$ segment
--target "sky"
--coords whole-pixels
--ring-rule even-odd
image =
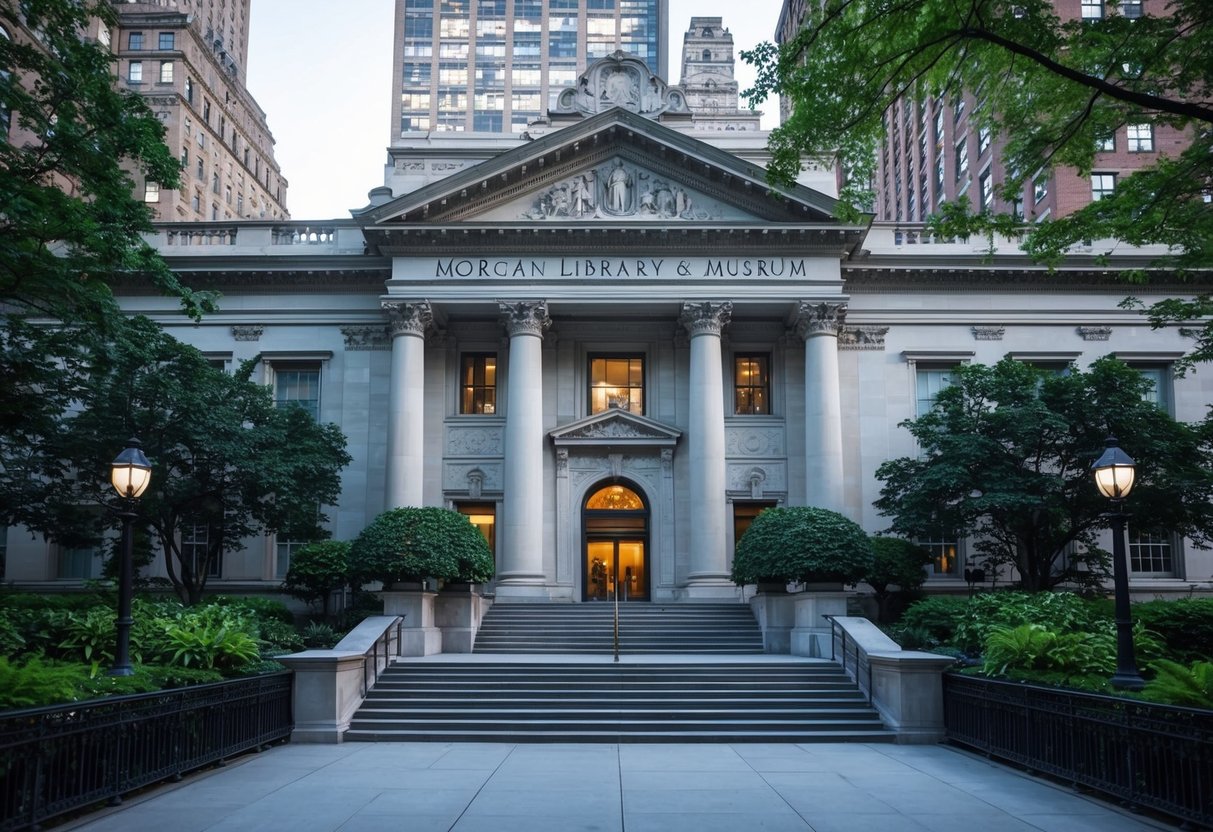
[[[346,218],[350,209],[367,205],[367,191],[383,183],[386,148],[391,139],[390,111],[394,0],[345,0],[339,5],[330,0],[252,0],[247,78],[249,90],[265,112],[276,142],[275,155],[289,184],[288,207],[294,220]],[[733,34],[737,53],[773,36],[782,0],[670,0],[670,83],[676,83],[680,72],[682,40],[691,16],[720,16]],[[754,78],[753,70],[738,59],[737,76],[743,91]],[[773,103],[764,106],[764,127],[775,126],[778,106]]]

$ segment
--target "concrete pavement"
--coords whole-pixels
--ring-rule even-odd
[[[764,744],[590,745],[403,743],[350,743],[337,745],[284,745],[164,787],[60,828],[104,832],[229,832],[236,830],[299,832],[572,832],[577,829],[598,832],[870,832],[1133,832],[1172,828],[1122,811],[1112,805],[948,747],[848,744]]]

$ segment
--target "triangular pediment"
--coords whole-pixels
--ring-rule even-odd
[[[403,227],[531,223],[578,226],[587,224],[656,223],[666,226],[683,223],[817,224],[841,227],[833,217],[836,199],[806,187],[772,188],[761,166],[625,109],[616,108],[547,134],[383,204],[355,213],[369,233]]]
[[[556,428],[548,434],[556,447],[580,446],[585,447],[644,447],[657,448],[674,447],[681,436],[681,431],[651,419],[634,414],[621,408],[611,408]]]

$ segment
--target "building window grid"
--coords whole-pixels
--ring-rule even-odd
[[[637,355],[618,356],[595,356],[590,358],[590,380],[589,401],[591,415],[616,407],[640,414],[644,413],[644,357]]]
[[[1083,20],[1093,20],[1102,19],[1105,13],[1104,6],[1104,0],[1082,0],[1081,5],[1081,16]]]
[[[1129,153],[1154,152],[1153,124],[1143,124],[1127,125],[1127,148]]]
[[[771,413],[770,400],[770,378],[769,371],[770,359],[768,354],[748,354],[734,356],[735,413],[739,415],[767,415]]]
[[[497,356],[493,353],[465,354],[462,359],[460,409],[460,414],[479,414],[490,415],[496,413],[496,396]]]
[[[1139,530],[1130,526],[1128,532],[1128,551],[1130,572],[1136,575],[1145,576],[1175,577],[1172,537],[1169,533],[1149,530]]]
[[[318,367],[300,367],[296,368],[283,368],[275,370],[275,405],[280,408],[291,406],[302,408],[318,421],[319,417],[320,383],[320,371]]]
[[[1116,181],[1116,174],[1112,173],[1095,173],[1091,175],[1092,201],[1098,201],[1104,198],[1111,196],[1115,189]]]
[[[206,523],[184,524],[181,534],[180,552],[182,561],[188,564],[192,574],[198,575],[203,565],[207,566],[207,577],[221,578],[221,553],[217,553],[214,561],[208,564],[207,559],[210,540],[210,528]]]

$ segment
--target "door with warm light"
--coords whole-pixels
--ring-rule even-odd
[[[647,601],[650,597],[648,553],[648,507],[638,490],[621,483],[615,482],[592,491],[586,501],[583,510],[584,550],[583,601]]]

